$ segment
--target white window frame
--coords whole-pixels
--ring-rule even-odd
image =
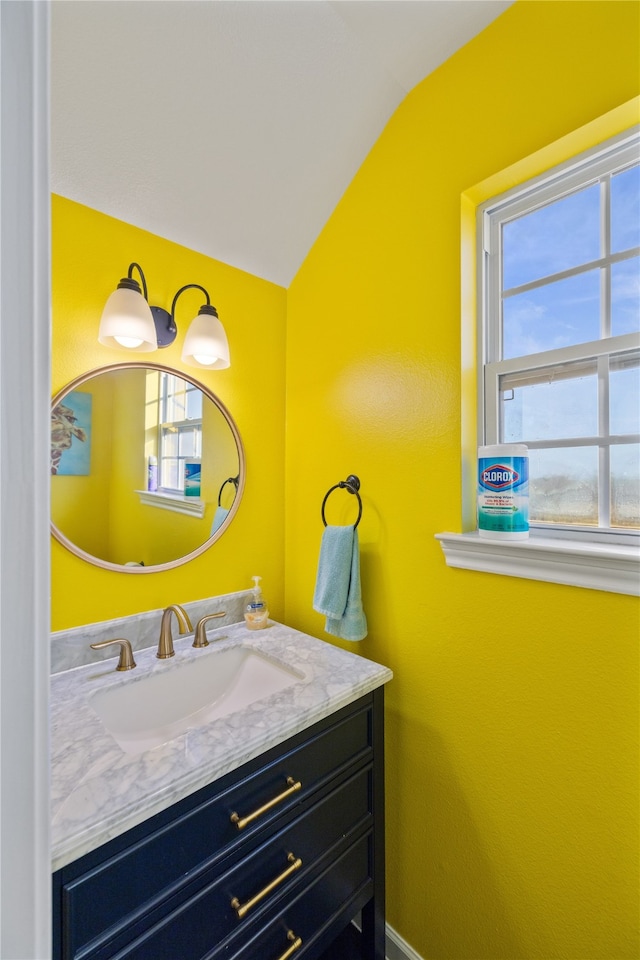
[[[494,541],[479,538],[477,532],[436,534],[449,566],[640,596],[640,550],[636,533],[569,527],[560,530],[558,525],[540,524],[533,527],[527,541]],[[518,197],[529,203],[532,190],[547,190],[550,197],[559,197],[557,182],[559,176],[566,177],[565,187],[567,194],[583,181],[587,164],[594,177],[600,176],[605,151],[636,149],[640,127],[636,124],[622,133],[558,165],[550,166],[545,173],[522,182],[519,186],[485,200],[476,207],[479,224],[478,237],[482,238],[489,211]],[[513,361],[493,360],[495,347],[485,335],[486,302],[482,293],[485,267],[485,253],[482,242],[476,244],[478,282],[477,380],[478,384],[478,401],[477,444],[495,442],[498,398],[496,388],[498,375],[516,370],[518,358]],[[640,334],[627,334],[623,336],[565,348],[566,353],[555,351],[558,362],[607,357],[608,353],[640,349]],[[549,354],[527,356],[525,366],[531,367],[549,362]],[[468,467],[463,457],[463,487],[470,489],[464,480]],[[463,196],[463,213],[467,197],[474,195],[473,191]],[[485,417],[493,427],[485,432]],[[463,353],[463,377],[466,369]]]
[[[162,370],[159,374],[159,392],[158,453],[158,472],[159,478],[158,489],[160,493],[175,496],[184,497],[184,487],[170,487],[162,485],[160,481],[163,475],[163,460],[176,460],[180,463],[194,458],[182,454],[172,455],[165,454],[165,445],[164,441],[166,434],[169,429],[177,432],[179,436],[185,431],[199,430],[200,435],[199,444],[201,457],[202,437],[202,416],[198,418],[179,420],[167,420],[167,408],[170,397],[168,390],[169,377],[174,376]],[[199,389],[188,380],[182,380],[185,384],[185,395],[191,392],[200,393]],[[179,475],[183,477],[183,471],[179,470]]]
[[[184,489],[161,486],[163,471],[164,445],[163,438],[168,427],[174,428],[178,433],[182,430],[198,428],[200,432],[200,456],[202,452],[202,417],[182,420],[166,420],[166,411],[168,399],[167,383],[170,376],[180,376],[161,369],[157,374],[157,410],[157,423],[156,442],[158,474],[158,490],[137,490],[140,502],[146,506],[162,509],[200,519],[205,515],[206,502],[200,497],[189,497],[184,495]],[[185,379],[186,391],[201,392],[191,380]],[[186,456],[171,456],[166,459],[182,461],[192,459]]]
[[[638,542],[640,531],[611,527],[609,523],[609,453],[612,443],[640,443],[640,434],[611,438],[609,434],[607,360],[616,355],[640,352],[640,333],[611,336],[610,297],[610,269],[612,265],[640,255],[640,247],[612,255],[609,235],[610,175],[640,160],[640,131],[636,129],[621,137],[610,140],[537,178],[481,205],[478,210],[480,288],[483,292],[478,329],[479,359],[478,434],[484,444],[500,443],[500,377],[509,375],[544,380],[545,375],[581,361],[592,361],[599,379],[600,391],[598,435],[559,441],[529,441],[530,449],[578,446],[597,446],[599,454],[599,503],[600,527],[564,526],[558,523],[531,523],[531,529],[548,536],[591,541],[633,544]],[[505,360],[501,359],[502,298],[500,235],[503,224],[600,180],[604,246],[598,259],[509,290],[506,297],[556,281],[598,269],[602,272],[600,340]]]

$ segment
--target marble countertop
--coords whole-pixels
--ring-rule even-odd
[[[192,649],[192,635],[174,640],[176,656],[170,660],[157,660],[155,646],[135,653],[137,669],[124,673],[115,672],[116,659],[89,664],[54,675],[51,680],[51,727],[52,867],[54,871],[104,843],[390,680],[393,673],[383,666],[271,620],[268,629],[250,632],[242,622],[206,631],[211,644],[203,650]],[[241,643],[299,670],[305,676],[285,689],[228,715],[187,731],[168,742],[140,754],[125,753],[100,721],[90,704],[91,695],[105,687],[138,681],[146,675],[174,670],[197,657],[215,656],[216,652]]]

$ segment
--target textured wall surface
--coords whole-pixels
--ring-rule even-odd
[[[388,921],[425,959],[473,960],[638,958],[638,602],[630,597],[447,568],[434,533],[461,529],[461,195],[471,187],[638,95],[638,6],[630,3],[522,3],[517,4],[413,91],[400,106],[339,204],[288,291],[286,621],[323,637],[323,620],[311,607],[321,532],[320,505],[327,488],[353,471],[361,477],[364,514],[359,528],[364,602],[370,636],[352,649],[390,665],[395,676],[387,691]],[[346,493],[333,495],[333,523],[349,522],[355,509]]]
[[[150,575],[109,572],[87,564],[52,540],[52,630],[61,629],[251,587],[251,575],[260,574],[273,617],[282,617],[283,576],[284,444],[284,351],[286,290],[73,202],[54,195],[52,221],[53,393],[87,370],[131,360],[147,360],[183,370],[209,387],[231,412],[244,443],[247,460],[247,478],[241,508],[223,537],[200,557],[173,570]],[[199,283],[207,289],[225,327],[231,350],[231,368],[211,372],[186,366],[180,360],[182,337],[204,298],[198,291],[184,293],[177,305],[178,338],[170,347],[147,354],[130,354],[101,346],[96,337],[105,301],[133,261],[139,262],[146,275],[150,302],[169,309],[175,292],[186,283]],[[96,514],[104,508],[96,503]]]

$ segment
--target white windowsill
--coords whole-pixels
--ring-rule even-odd
[[[204,515],[206,505],[205,501],[200,498],[194,497],[186,497],[176,494],[171,494],[154,491],[146,491],[139,490],[134,491],[139,495],[141,503],[145,505],[168,510],[184,514],[201,519]]]
[[[633,546],[622,546],[608,543],[596,544],[581,541],[535,536],[523,541],[491,540],[480,538],[477,532],[460,534],[447,532],[434,535],[441,543],[447,566],[576,586],[636,596],[640,596],[640,550]]]

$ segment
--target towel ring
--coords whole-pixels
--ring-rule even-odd
[[[358,516],[356,521],[353,526],[356,530],[362,515],[362,502],[359,494],[360,482],[359,478],[355,475],[349,475],[345,481],[341,481],[330,488],[323,499],[321,511],[322,520],[325,527],[327,526],[325,515],[325,505],[330,494],[336,489],[343,488],[357,497],[359,508]]]
[[[235,487],[235,490],[237,494],[239,479],[239,475],[235,477],[230,477],[223,482],[219,490],[218,499],[218,506],[221,506],[221,498],[223,491],[225,487],[228,483],[232,483]]]

